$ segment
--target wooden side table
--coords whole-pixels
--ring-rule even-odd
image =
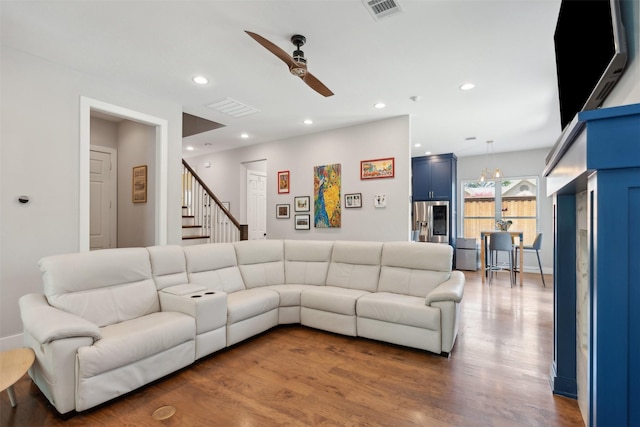
[[[30,348],[20,348],[6,351],[0,353],[0,392],[7,390],[12,408],[17,405],[15,394],[13,387],[16,382],[26,373],[33,363],[35,359],[35,352]]]

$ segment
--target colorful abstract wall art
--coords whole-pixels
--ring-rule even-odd
[[[332,165],[318,166],[314,167],[314,226],[317,228],[339,228],[341,225],[341,164],[333,164]]]

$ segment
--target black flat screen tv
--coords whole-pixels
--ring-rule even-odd
[[[594,109],[600,107],[623,73],[627,58],[626,40],[620,12],[619,0],[562,0],[554,37],[561,123],[563,130],[571,123],[577,113],[581,111]]]

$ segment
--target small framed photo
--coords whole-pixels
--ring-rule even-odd
[[[383,158],[381,159],[377,159],[361,161],[360,169],[361,175],[361,180],[384,178],[393,178],[395,172],[394,168],[395,158]]]
[[[375,195],[374,198],[374,207],[379,208],[385,208],[387,205],[386,195],[382,194],[378,195]]]
[[[294,198],[294,211],[297,212],[309,212],[310,210],[310,196],[299,196]]]
[[[294,223],[295,230],[310,230],[310,215],[308,214],[296,214],[295,217],[295,225]]]
[[[276,218],[279,219],[286,219],[290,218],[290,205],[288,204],[277,204],[276,207]]]
[[[290,192],[290,172],[288,171],[278,171],[278,194],[285,194]]]
[[[147,203],[147,167],[148,166],[144,165],[133,167],[132,174],[132,203]]]
[[[361,193],[352,193],[350,194],[345,194],[345,208],[361,208],[362,206],[362,197]]]

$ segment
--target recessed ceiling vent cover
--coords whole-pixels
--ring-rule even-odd
[[[259,112],[259,110],[241,103],[231,98],[227,98],[225,99],[208,105],[208,107],[233,117],[238,118],[250,115]]]
[[[398,13],[402,12],[402,9],[396,0],[363,0],[362,2],[365,6],[369,12],[376,21],[390,16]]]

